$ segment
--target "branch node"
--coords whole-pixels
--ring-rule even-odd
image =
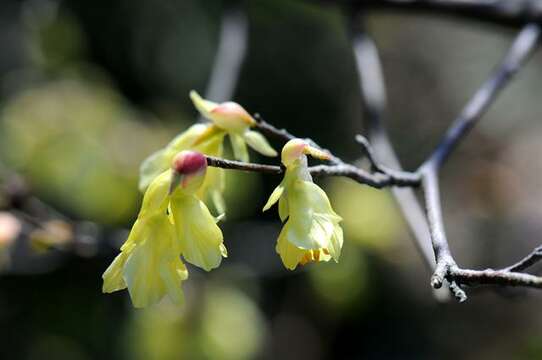
[[[456,298],[459,303],[462,303],[466,301],[468,297],[467,297],[466,293],[460,286],[457,282],[453,281],[451,281],[449,285],[449,288],[454,297]]]
[[[383,168],[376,160],[374,154],[374,152],[367,138],[360,134],[357,134],[355,137],[356,142],[362,146],[363,151],[365,155],[369,161],[371,166],[371,170],[378,172],[383,173],[387,172]]]

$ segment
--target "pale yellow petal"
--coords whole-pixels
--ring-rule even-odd
[[[215,213],[226,213],[226,204],[223,197],[223,193],[225,189],[225,180],[226,174],[224,169],[216,168],[212,167],[208,167],[204,182],[196,194],[199,199],[206,201],[210,199],[214,207]]]
[[[217,213],[221,216],[225,216],[226,208],[226,206],[224,198],[221,192],[219,191],[213,190],[209,192],[215,209]]]
[[[155,303],[162,299],[165,294],[165,289],[164,284],[160,279],[159,269],[160,263],[154,248],[151,243],[153,239],[149,239],[136,247],[126,263],[124,272],[124,276],[132,301],[134,307],[139,308],[146,307]]]
[[[163,281],[168,295],[172,302],[178,305],[182,305],[184,302],[184,296],[182,288],[181,283],[188,278],[188,272],[185,265],[182,262],[179,257],[175,257],[168,261],[162,261],[160,265],[160,274]]]
[[[228,254],[227,249],[224,244],[220,244],[220,252],[224,258],[228,257]]]
[[[332,257],[326,249],[322,249],[320,250],[312,250],[315,252],[314,261],[323,262],[327,262],[332,259]]]
[[[146,307],[159,301],[165,296],[167,292],[171,292],[174,299],[179,299],[180,281],[186,278],[187,274],[182,272],[183,268],[180,263],[180,259],[172,247],[174,230],[166,215],[152,216],[141,222],[146,230],[140,233],[145,237],[137,242],[127,257],[123,273],[125,282],[128,288],[134,307]],[[175,266],[176,275],[171,275],[171,265]],[[177,285],[179,289],[173,289],[173,280]],[[167,273],[165,269],[170,269]]]
[[[335,223],[334,228],[334,232],[331,238],[330,245],[331,246],[328,247],[330,254],[336,262],[338,262],[341,252],[343,244],[343,231],[340,225]]]
[[[172,214],[174,219],[177,236],[177,241],[179,242],[182,254],[185,260],[199,267],[209,271],[219,266],[223,255],[223,236],[220,228],[216,225],[215,220],[203,202],[193,196],[186,196],[173,199],[171,206]]]
[[[290,270],[294,270],[297,266],[303,257],[306,252],[301,249],[297,248],[288,241],[286,235],[288,231],[288,224],[286,224],[281,231],[279,235],[278,241],[276,247],[276,251],[279,255],[285,267]]]
[[[170,170],[166,170],[153,180],[145,192],[140,212],[138,218],[143,218],[149,216],[155,215],[156,213],[165,212],[167,206],[171,174]]]
[[[240,160],[238,161],[248,162],[249,160],[249,156],[246,143],[242,136],[238,135],[234,133],[230,133],[229,136],[232,147],[234,154],[235,159]]]
[[[253,149],[261,154],[266,156],[273,157],[277,156],[278,154],[270,145],[264,136],[256,131],[248,130],[242,135],[247,144]]]
[[[279,236],[276,248],[277,254],[278,252],[285,267],[291,270],[294,270],[298,264],[304,265],[311,262],[328,262],[332,257],[328,250],[329,249],[316,249],[308,250],[300,248],[291,243],[288,238],[291,229],[289,223],[286,223]]]
[[[130,252],[137,243],[142,242],[146,238],[149,231],[148,227],[145,226],[145,220],[137,219],[134,223],[126,241],[120,248],[121,252]]]
[[[192,145],[192,147],[197,147],[207,142],[209,142],[213,140],[213,139],[220,138],[225,134],[224,130],[220,129],[217,125],[212,124],[206,127],[208,128],[196,138]]]
[[[140,176],[139,180],[138,187],[141,192],[145,191],[152,181],[155,178],[161,173],[166,170],[169,166],[170,159],[168,159],[167,152],[169,152],[165,149],[162,149],[152,154],[143,161],[140,167]]]
[[[274,190],[270,196],[262,211],[266,211],[274,205],[280,199],[283,194],[284,190],[284,187],[281,182]]]
[[[215,217],[215,223],[219,224],[218,223],[225,220],[225,214],[223,213]]]
[[[278,205],[279,211],[279,216],[282,222],[283,222],[288,218],[289,214],[289,210],[288,201],[286,197],[281,197],[279,200],[279,207]]]
[[[293,192],[297,198],[300,207],[309,207],[316,212],[337,216],[333,210],[330,203],[329,199],[325,192],[317,185],[310,181],[296,181],[293,186],[295,187]]]
[[[210,113],[218,104],[211,101],[206,100],[201,97],[196,91],[192,90],[189,95],[194,105],[199,112],[205,117],[209,119],[210,119]]]
[[[198,139],[200,139],[203,134],[207,132],[209,128],[212,124],[208,123],[202,124],[203,123],[198,123],[191,126],[187,129],[179,134],[169,142],[166,148],[172,150],[174,156],[178,152],[184,150],[190,149]]]
[[[293,244],[293,245],[302,249],[311,250],[324,248],[328,248],[331,235],[330,229],[332,226],[326,226],[326,224],[316,220],[313,216],[296,216],[291,212],[287,223],[290,224],[288,233],[286,235],[289,242]]]
[[[333,234],[334,226],[340,219],[332,209],[326,194],[316,185],[308,181],[301,181],[299,180],[292,183],[291,187],[288,191],[289,218],[290,230],[287,236],[289,241],[296,246],[305,249],[316,249],[327,248]]]
[[[333,235],[334,228],[334,224],[326,217],[318,214],[314,214],[312,218],[311,226],[308,235],[309,238],[314,240],[312,241],[321,245],[317,248],[329,248],[331,239]]]
[[[120,253],[114,260],[106,270],[102,276],[103,282],[102,291],[105,293],[109,293],[120,290],[125,289],[126,285],[123,276],[123,272],[124,266],[126,262],[127,256],[125,253]]]
[[[191,149],[195,150],[207,155],[218,157],[223,157],[223,141],[226,134],[224,131],[220,130],[221,131],[213,131],[213,135],[205,140],[205,141],[192,146]],[[213,127],[214,129],[218,129],[214,126]]]
[[[328,262],[331,258],[331,256],[324,250],[326,249],[320,249],[318,250],[307,250],[304,254],[303,258],[300,260],[300,264],[305,265],[312,262]]]

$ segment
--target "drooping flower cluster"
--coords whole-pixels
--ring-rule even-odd
[[[333,211],[328,198],[324,191],[313,182],[308,170],[306,153],[320,159],[329,159],[327,154],[309,145],[304,141],[299,139],[289,140],[282,150],[281,160],[286,169],[286,173],[283,180],[273,192],[263,210],[267,210],[278,201],[280,219],[286,222],[279,236],[276,249],[286,268],[293,270],[299,263],[303,265],[310,262],[328,261],[332,258],[338,262],[343,242],[343,231],[339,224],[342,219]]]
[[[234,102],[215,103],[201,98],[197,92],[191,91],[190,96],[195,106],[201,114],[212,122],[203,124],[195,124],[172,140],[167,146],[148,157],[141,165],[139,187],[142,192],[147,188],[153,179],[168,168],[171,161],[175,154],[183,150],[194,150],[210,156],[223,157],[223,142],[226,134],[229,137],[235,158],[245,162],[249,160],[247,145],[263,155],[272,157],[277,155],[276,151],[271,147],[263,135],[251,129],[257,124],[253,117],[240,105]],[[209,197],[218,213],[225,213],[223,194],[225,187],[225,175],[222,169],[214,168],[208,170],[208,174],[204,183],[198,192],[198,197],[205,201]]]
[[[264,155],[275,156],[275,152],[260,133],[249,129],[257,123],[240,105],[230,102],[218,104],[203,99],[195,91],[189,94],[200,113],[213,122],[208,124],[196,124],[177,137],[168,145],[145,160],[141,168],[140,188],[145,191],[141,210],[121,251],[103,275],[103,291],[108,293],[127,288],[135,307],[143,307],[156,303],[166,295],[175,303],[183,303],[181,283],[188,278],[188,270],[181,259],[208,271],[218,267],[227,253],[220,228],[202,200],[211,199],[219,213],[223,207],[224,174],[222,169],[215,168],[207,169],[207,160],[203,154],[220,157],[223,152],[223,138],[228,135],[237,159],[248,161],[247,145]],[[267,210],[278,201],[279,215],[284,224],[275,248],[286,268],[293,270],[300,264],[339,259],[343,241],[343,233],[339,224],[342,219],[334,212],[324,191],[313,182],[307,166],[307,154],[322,160],[329,159],[328,154],[313,147],[298,138],[288,142],[282,149],[281,160],[286,170],[284,179],[273,192],[263,210]]]
[[[180,283],[188,278],[188,272],[181,259],[181,255],[187,261],[208,271],[219,266],[222,258],[227,256],[226,248],[223,244],[223,235],[214,218],[202,201],[198,199],[195,195],[204,182],[207,168],[206,158],[200,153],[189,151],[183,151],[174,157],[171,168],[163,172],[151,182],[145,194],[140,212],[126,242],[121,248],[121,252],[103,274],[103,291],[108,293],[128,288],[134,307],[143,307],[156,303],[167,294],[174,303],[182,303],[183,295]]]

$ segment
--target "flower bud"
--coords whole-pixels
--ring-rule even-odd
[[[310,155],[316,158],[324,160],[328,160],[330,158],[329,154],[323,151],[311,146],[305,141],[301,139],[292,139],[285,144],[282,151],[281,156],[281,160],[283,164],[287,167],[292,165],[295,161],[299,159],[304,155]]]
[[[234,102],[225,102],[214,108],[211,112],[211,118],[217,126],[226,130],[241,133],[245,131],[248,128],[255,125],[256,121],[252,117],[242,106]]]
[[[174,158],[172,162],[172,168],[177,172],[184,175],[188,175],[203,171],[205,171],[207,164],[206,157],[202,154],[198,152],[192,151],[180,151]]]
[[[229,132],[242,133],[250,127],[254,126],[256,122],[248,112],[240,105],[234,102],[226,102],[219,104],[201,98],[197,92],[191,90],[190,96],[195,106],[201,114],[211,120],[218,127]]]
[[[200,187],[204,180],[207,166],[207,161],[205,156],[199,152],[191,151],[181,151],[173,158],[172,165],[172,177],[170,187],[170,194],[180,185],[183,190],[191,192],[195,191]]]

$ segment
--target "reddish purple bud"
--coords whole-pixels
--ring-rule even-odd
[[[184,175],[188,175],[196,173],[206,169],[207,165],[207,161],[205,156],[199,152],[191,151],[180,151],[174,158],[172,162],[172,168],[178,173]]]

